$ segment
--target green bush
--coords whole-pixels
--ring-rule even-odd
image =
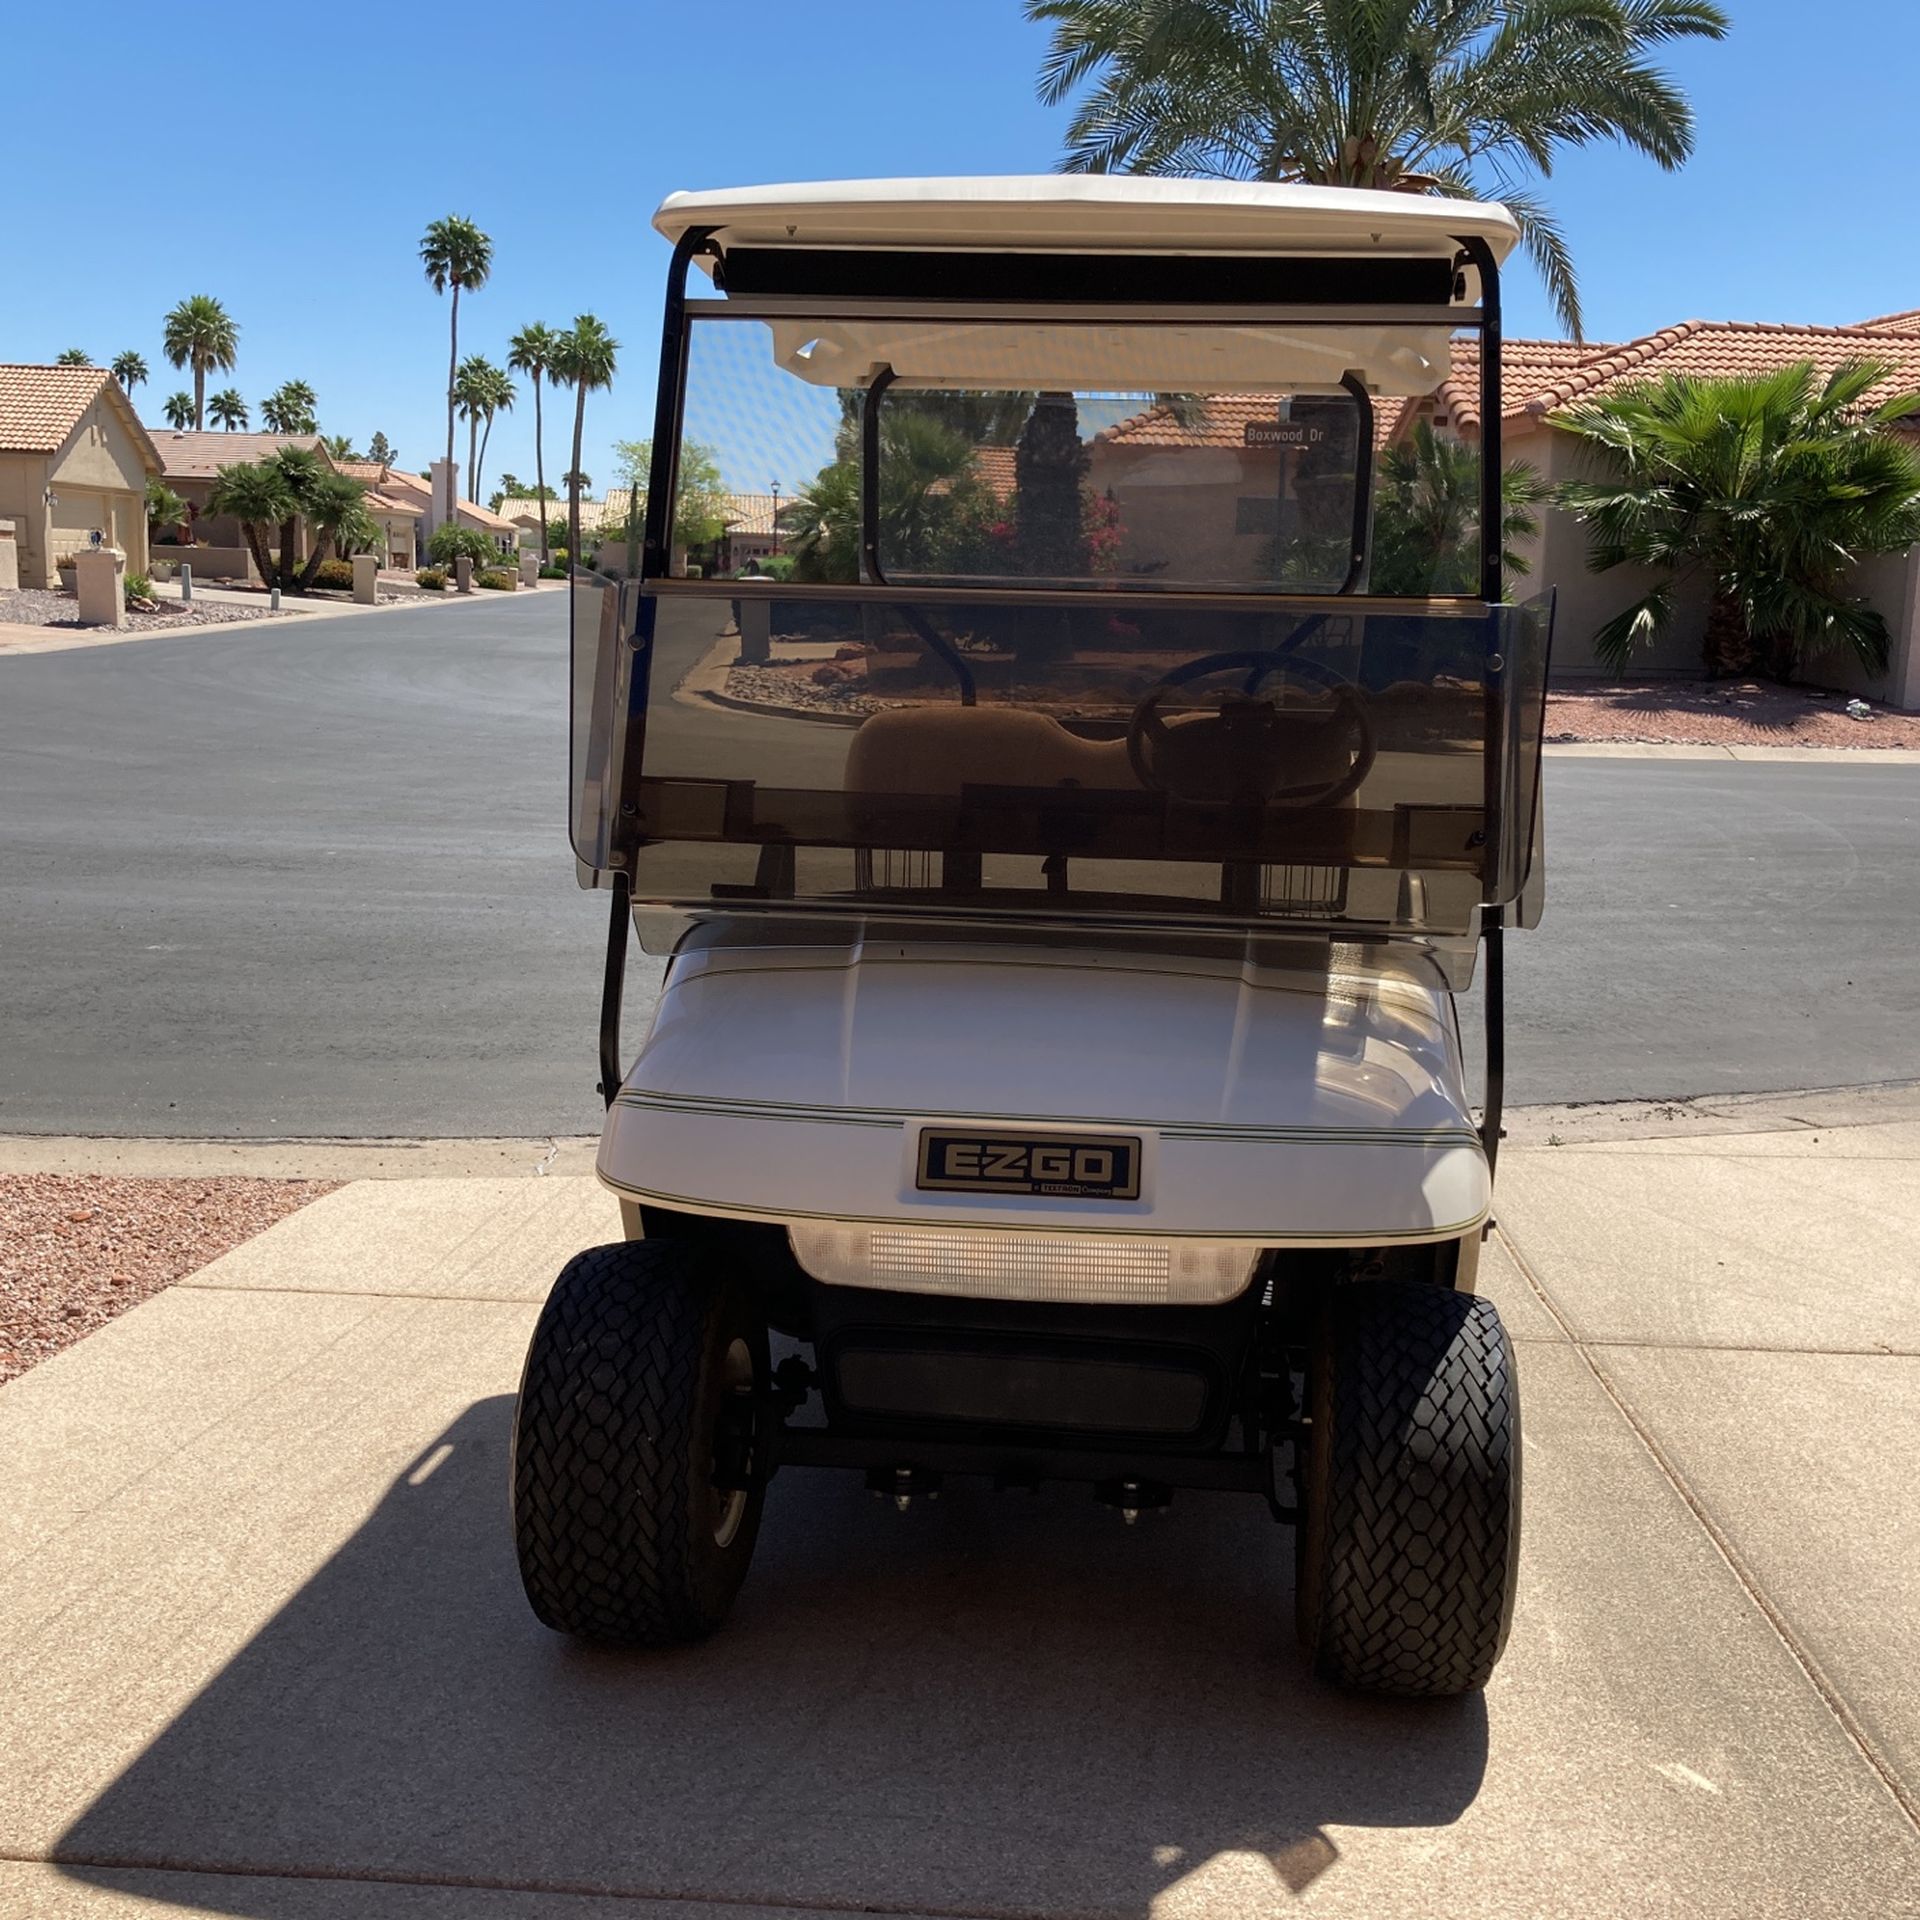
[[[445,568],[461,557],[469,558],[476,566],[484,566],[498,559],[498,549],[491,536],[476,528],[467,528],[450,521],[444,523],[435,530],[428,544],[429,559]]]
[[[515,585],[515,577],[510,571],[498,568],[488,568],[477,571],[473,578],[473,585],[477,588],[491,590],[512,590]]]
[[[354,583],[353,568],[350,562],[337,559],[328,559],[320,564],[315,573],[312,584],[315,588],[339,590],[352,590]]]
[[[550,564],[563,572],[567,569],[571,557],[568,549],[563,546],[557,546],[550,549]]]
[[[538,577],[542,579],[567,579],[569,570],[563,565],[550,565],[539,569]]]
[[[128,598],[148,599],[152,597],[152,588],[150,578],[144,573],[131,573],[124,577],[124,591]]]
[[[439,568],[429,567],[418,570],[415,576],[416,582],[421,588],[437,592],[445,592],[448,577],[446,572]]]

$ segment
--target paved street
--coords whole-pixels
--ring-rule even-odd
[[[566,841],[565,600],[549,593],[274,629],[245,627],[0,661],[0,1131],[186,1135],[578,1135],[597,1126],[594,1050],[604,903],[575,889]],[[1861,1083],[1920,1076],[1920,979],[1908,951],[1920,913],[1920,768],[1554,759],[1548,768],[1552,906],[1542,931],[1512,942],[1510,1100],[1527,1103]],[[646,971],[637,963],[629,1026],[645,1016]]]

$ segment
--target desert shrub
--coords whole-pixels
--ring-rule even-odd
[[[491,590],[512,590],[515,584],[514,575],[505,569],[487,568],[476,572],[472,581],[476,588]]]
[[[444,570],[434,567],[418,569],[415,576],[416,582],[420,587],[431,591],[442,592],[446,588],[448,576]]]
[[[333,558],[322,562],[316,570],[312,584],[315,588],[341,590],[351,590],[354,584],[353,568],[350,562]]]
[[[569,570],[563,565],[550,565],[539,569],[538,577],[542,579],[567,579]]]
[[[124,580],[124,591],[128,598],[148,599],[152,597],[152,586],[149,576],[144,573],[129,573]]]
[[[477,566],[484,566],[498,558],[498,549],[491,536],[476,528],[463,527],[450,520],[437,527],[428,544],[428,553],[431,560],[444,567],[463,557],[470,559]]]

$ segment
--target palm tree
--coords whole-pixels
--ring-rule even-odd
[[[525,325],[509,341],[508,368],[528,376],[531,381],[536,415],[535,438],[537,498],[545,499],[542,404],[542,380],[551,370],[559,336],[541,322]],[[543,515],[540,533],[540,559],[544,567],[549,557],[547,522]]]
[[[165,316],[162,346],[169,363],[176,369],[191,366],[194,384],[192,425],[197,431],[204,426],[204,402],[206,378],[209,370],[231,371],[237,358],[237,327],[218,300],[206,295],[189,296]]]
[[[143,357],[136,351],[128,350],[120,354],[113,360],[111,370],[124,391],[131,395],[135,387],[149,379],[149,369]]]
[[[175,391],[163,404],[163,412],[170,426],[176,430],[184,430],[193,426],[195,417],[193,396],[183,391]]]
[[[460,292],[477,290],[485,284],[491,270],[492,240],[471,220],[451,215],[429,224],[419,248],[425,274],[436,293],[451,292],[449,375],[448,379],[446,459],[450,469],[453,461],[458,358],[458,313]],[[458,486],[451,487],[455,499],[459,494]]]
[[[502,497],[524,497],[522,484],[518,476],[509,471],[503,471],[499,480],[499,492]]]
[[[469,458],[466,471],[470,489],[477,458],[479,426],[490,390],[490,365],[482,356],[474,355],[464,360],[456,371],[454,396],[459,416],[469,426]],[[472,497],[470,492],[455,488],[455,497]]]
[[[321,436],[321,445],[334,461],[357,462],[362,458],[354,449],[351,436],[344,434]]]
[[[569,551],[577,567],[580,535],[579,499],[587,480],[580,470],[586,398],[590,391],[609,388],[617,367],[618,343],[599,319],[589,313],[576,316],[573,326],[556,341],[549,373],[557,381],[574,388],[576,397],[571,470],[566,480],[569,488]]]
[[[86,367],[93,364],[91,357],[83,348],[72,347],[62,351],[58,356],[55,365]]]
[[[1087,85],[1068,128],[1065,170],[1284,181],[1469,196],[1488,188],[1507,205],[1569,331],[1582,332],[1577,284],[1564,236],[1530,181],[1548,174],[1558,151],[1616,139],[1673,171],[1691,154],[1695,122],[1684,95],[1647,54],[1669,39],[1725,37],[1728,18],[1714,0],[1026,0],[1026,17],[1054,28],[1038,82],[1042,102],[1057,105]]]
[[[504,370],[489,365],[484,389],[485,403],[479,453],[474,468],[474,483],[477,494],[495,412],[512,410],[516,393],[514,383]]]
[[[1467,596],[1478,592],[1480,577],[1480,469],[1478,449],[1435,431],[1424,419],[1416,424],[1410,437],[1391,446],[1380,457],[1375,503],[1368,591],[1399,596]],[[1516,576],[1528,571],[1527,559],[1515,546],[1539,531],[1535,508],[1548,498],[1549,489],[1529,464],[1510,462],[1502,475],[1503,518],[1500,531],[1505,569]]]
[[[269,585],[279,583],[275,565],[267,540],[274,526],[288,523],[297,506],[288,474],[276,458],[221,467],[208,498],[207,513],[235,517],[262,578]],[[284,539],[282,550],[290,555],[291,536]]]
[[[285,382],[262,402],[262,420],[270,432],[285,434],[311,434],[317,432],[316,397],[312,388],[303,381],[291,380]]]
[[[351,551],[351,541],[365,534],[370,519],[364,508],[366,489],[360,481],[323,468],[299,491],[299,509],[313,536],[312,549],[293,587],[300,594],[309,591],[321,565],[332,550]]]
[[[1709,673],[1745,672],[1759,652],[1771,672],[1785,680],[1807,656],[1845,645],[1873,673],[1886,669],[1890,639],[1882,614],[1846,591],[1847,576],[1859,556],[1902,549],[1920,538],[1920,454],[1889,426],[1920,414],[1920,392],[1899,393],[1869,406],[1869,397],[1894,371],[1882,362],[1845,363],[1820,383],[1809,361],[1758,378],[1710,380],[1671,375],[1556,414],[1553,422],[1592,448],[1613,471],[1601,477],[1562,484],[1558,500],[1587,525],[1593,571],[1624,565],[1660,569],[1666,577],[1595,635],[1596,653],[1616,670],[1669,627],[1680,583],[1705,574],[1711,595],[1703,650]]]
[[[562,478],[562,488],[570,489],[576,486],[582,494],[591,494],[591,475],[580,469],[570,469]]]
[[[229,388],[215,393],[207,403],[207,415],[214,425],[226,431],[243,430],[250,425],[250,413],[244,398],[237,389]]]

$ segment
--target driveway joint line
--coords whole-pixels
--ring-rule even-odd
[[[1857,1715],[1768,1595],[1727,1532],[1712,1515],[1594,1353],[1592,1346],[1577,1334],[1508,1229],[1498,1228],[1503,1244],[1544,1309],[1562,1329],[1566,1339],[1664,1477],[1694,1517],[1756,1609],[1761,1613],[1853,1746],[1915,1830],[1920,1833],[1920,1802],[1862,1725]]]

